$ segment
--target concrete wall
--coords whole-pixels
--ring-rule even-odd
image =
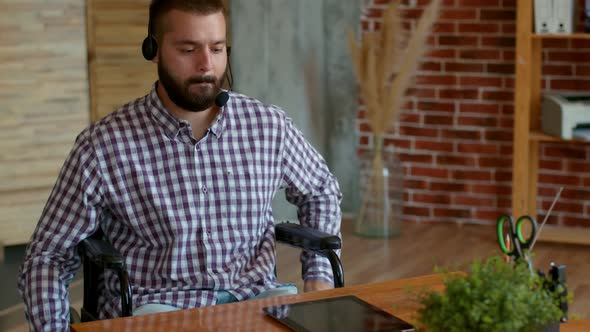
[[[357,29],[360,16],[360,0],[346,1],[332,0],[231,0],[232,67],[234,75],[234,90],[281,107],[288,113],[310,142],[326,159],[332,171],[338,179],[344,196],[342,206],[343,212],[355,212],[358,207],[358,166],[356,160],[357,135],[355,129],[357,105],[357,93],[346,41],[346,32],[349,27]],[[276,219],[296,218],[295,210],[284,201],[284,193],[278,193],[274,206]]]

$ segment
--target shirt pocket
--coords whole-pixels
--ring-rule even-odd
[[[262,173],[244,169],[226,169],[217,174],[218,184],[219,200],[217,206],[219,213],[231,228],[235,231],[248,232],[257,231],[259,220],[263,220],[263,215],[267,206],[266,197],[272,197],[272,193],[268,193],[269,189],[265,184],[266,182]]]

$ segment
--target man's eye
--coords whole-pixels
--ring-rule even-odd
[[[184,53],[191,53],[195,50],[193,49],[181,49],[181,52]]]
[[[211,51],[214,53],[221,53],[223,52],[223,48],[215,48]]]

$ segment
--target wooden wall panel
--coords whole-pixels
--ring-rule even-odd
[[[92,120],[98,120],[129,101],[146,94],[157,79],[157,70],[156,65],[145,60],[141,54],[141,44],[147,33],[149,0],[87,0],[89,68],[91,99],[91,113]]]
[[[34,228],[60,168],[78,133],[89,123],[84,0],[0,0],[0,241],[7,245],[27,242]]]

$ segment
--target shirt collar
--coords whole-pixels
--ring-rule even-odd
[[[157,89],[158,81],[153,86],[147,97],[147,105],[154,120],[161,125],[167,136],[174,139],[182,128],[190,125],[187,121],[179,119],[172,115],[163,105],[157,93]],[[224,121],[226,110],[228,109],[229,101],[225,106],[221,107],[215,118],[208,129],[217,137],[220,137],[225,127],[225,119]]]

